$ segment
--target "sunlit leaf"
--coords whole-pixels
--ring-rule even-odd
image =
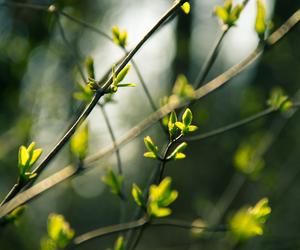
[[[140,188],[134,183],[132,186],[132,195],[134,199],[138,206],[142,206],[143,207],[145,206],[145,202],[144,199],[143,194]]]
[[[257,12],[255,25],[255,29],[259,37],[262,39],[264,38],[264,36],[266,29],[266,12],[265,5],[263,1],[264,0],[257,0]]]
[[[62,248],[66,247],[75,234],[74,230],[72,229],[71,228],[69,224],[62,215],[56,214],[50,214],[48,218],[48,232],[49,238],[53,240],[58,248]]]
[[[88,150],[89,131],[88,125],[89,124],[85,123],[80,126],[72,137],[70,143],[71,152],[80,159],[82,160],[86,157]]]
[[[115,242],[114,249],[115,250],[125,250],[124,236],[123,238],[123,236],[119,236]]]
[[[185,2],[182,6],[181,4],[181,8],[185,14],[189,14],[190,12],[190,7],[191,9],[189,2]]]

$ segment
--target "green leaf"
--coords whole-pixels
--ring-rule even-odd
[[[193,99],[195,96],[195,91],[192,85],[189,83],[187,78],[183,74],[179,74],[177,78],[174,85],[172,92],[172,93],[180,98],[185,99]],[[168,100],[165,100],[166,104]]]
[[[125,48],[127,43],[128,34],[125,30],[123,31],[120,30],[118,26],[113,26],[112,31],[113,39],[114,43],[120,46],[121,47]]]
[[[42,153],[42,149],[34,149],[36,144],[34,143],[36,142],[32,142],[26,149],[26,147],[22,145],[19,149],[18,160],[18,165],[20,181],[22,182],[26,182],[30,179],[34,178],[37,175],[31,173],[30,170],[33,165],[34,165],[41,155]]]
[[[174,157],[174,160],[180,160],[186,158],[186,155],[183,153],[176,153]]]
[[[158,147],[156,146],[155,145],[152,140],[150,136],[146,136],[144,139],[144,143],[147,149],[154,154],[157,159],[158,157]],[[147,154],[148,155],[147,157],[151,156],[149,155],[151,154]]]
[[[190,124],[191,126],[191,124],[193,117],[191,110],[188,108],[187,108],[184,113],[182,117],[182,121],[185,126],[188,127]]]
[[[263,1],[264,0],[257,0],[257,12],[255,24],[255,29],[257,33],[260,38],[260,39],[264,39],[264,37],[266,30],[267,27],[266,22],[266,12],[265,5]]]
[[[144,155],[144,157],[148,158],[157,159],[156,153],[155,155],[153,152],[145,152]]]
[[[221,6],[216,6],[214,12],[217,17],[225,24],[227,23],[229,16],[228,11],[226,10],[227,9]]]
[[[145,207],[145,203],[144,199],[143,194],[140,188],[134,183],[132,186],[132,195],[134,199],[138,206]]]
[[[117,85],[125,78],[129,71],[131,67],[131,66],[129,63],[128,65],[124,67],[118,75],[117,75],[115,80],[114,83],[115,86],[119,86]]]
[[[189,132],[193,132],[197,130],[198,128],[198,127],[194,125],[190,125],[189,127],[188,125],[188,130]]]
[[[115,174],[113,170],[109,168],[106,174],[106,175],[101,178],[104,183],[108,186],[109,186],[112,193],[117,195],[121,197],[122,196],[122,192],[123,176]]]
[[[15,209],[9,214],[4,217],[3,220],[4,221],[8,223],[15,223],[22,215],[25,211],[26,207],[25,205],[18,207]]]
[[[245,207],[236,212],[229,222],[229,226],[233,235],[239,240],[246,240],[256,236],[259,236],[263,234],[263,228],[267,218],[271,214],[271,209],[268,205],[268,199],[264,198],[258,202],[254,207]]]
[[[185,127],[185,125],[181,122],[176,122],[175,125],[182,131],[184,131]]]
[[[72,137],[70,141],[70,148],[72,153],[81,160],[82,160],[86,157],[88,150],[89,130],[88,125],[89,124],[85,123],[80,126]]]
[[[292,108],[293,104],[291,100],[289,98],[280,87],[274,87],[271,92],[270,97],[267,102],[268,105],[276,110],[279,110],[283,112],[287,111]]]
[[[182,11],[186,14],[189,14],[190,12],[190,6],[189,2],[186,2],[182,5],[181,6]]]
[[[136,84],[132,83],[128,83],[126,84],[119,84],[116,86],[121,87],[136,87]]]
[[[114,246],[114,250],[125,250],[125,249],[124,237],[123,236],[119,236],[116,241]]]
[[[174,138],[175,137],[178,130],[177,126],[175,125],[177,121],[177,116],[175,112],[174,111],[172,112],[171,113],[169,117],[168,124],[168,130],[171,138]]]
[[[72,230],[69,224],[62,215],[56,214],[50,214],[48,218],[48,232],[49,238],[53,240],[58,248],[65,248],[73,237],[74,237],[75,233],[73,229]]]
[[[147,206],[147,212],[149,216],[160,217],[169,216],[167,215],[171,214],[171,209],[166,206],[168,206],[176,200],[178,196],[178,192],[175,190],[171,190],[171,177],[167,177],[161,181],[159,185],[151,185],[149,189],[149,196]]]
[[[239,18],[239,17],[241,13],[244,8],[245,7],[241,4],[237,4],[230,13],[228,20],[228,24],[229,26],[234,25]]]
[[[186,142],[182,142],[181,144],[177,146],[174,150],[167,158],[168,160],[171,159],[181,159],[185,158],[185,155],[184,154],[180,154],[178,153],[182,153],[183,150],[187,147],[187,143]]]
[[[88,58],[87,56],[86,62],[85,64],[89,79],[90,78],[95,79],[94,63],[94,62],[93,58],[89,56]]]

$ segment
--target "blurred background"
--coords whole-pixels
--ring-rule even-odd
[[[34,141],[44,150],[43,156],[53,147],[74,116],[80,105],[73,97],[77,82],[82,82],[80,71],[87,56],[93,56],[97,80],[124,54],[120,48],[100,35],[62,15],[16,5],[5,5],[5,0],[0,2],[0,198],[4,197],[14,183],[18,174],[17,163],[18,147]],[[186,151],[187,159],[168,164],[166,174],[173,178],[173,187],[179,191],[179,198],[172,206],[172,217],[192,222],[197,218],[208,224],[226,224],[233,212],[245,205],[252,205],[264,197],[269,197],[272,213],[266,225],[264,235],[237,245],[235,249],[300,249],[300,219],[298,215],[300,208],[300,188],[299,127],[300,117],[297,112],[286,116],[277,113],[237,129],[209,139],[190,142]],[[93,169],[57,186],[31,202],[17,224],[0,228],[0,250],[39,249],[39,241],[47,232],[46,226],[48,213],[62,213],[78,234],[100,227],[118,223],[120,219],[120,203],[117,197],[111,194],[100,179],[108,167],[116,168],[116,156],[112,155],[96,162]],[[295,97],[299,90],[300,73],[299,26],[276,46],[267,52],[249,68],[223,88],[196,103],[193,107],[194,122],[199,128],[196,134],[202,134],[249,116],[267,108],[266,102],[273,87],[278,86],[284,89],[289,96]],[[191,0],[191,12],[188,16],[179,11],[177,17],[162,28],[145,44],[134,58],[157,105],[162,97],[169,95],[178,74],[185,74],[190,82],[194,81],[212,45],[221,32],[217,18],[213,14],[214,5],[222,4],[222,0]],[[74,1],[66,0],[49,1],[42,0],[21,2],[48,6],[54,4],[70,16],[75,17],[111,35],[111,26],[116,25],[128,31],[128,48],[133,47],[146,32],[171,5],[172,0],[128,0]],[[206,235],[195,235],[190,230],[156,226],[145,231],[137,249],[233,249],[227,236],[221,233]],[[258,39],[254,29],[256,5],[254,0],[250,0],[236,27],[232,28],[225,38],[218,58],[207,78],[211,79],[241,60],[257,46]],[[120,89],[115,97],[116,102],[105,105],[117,139],[153,111],[136,74],[132,68],[126,80],[137,83],[137,87]],[[144,187],[150,172],[157,166],[154,161],[143,157],[144,150],[143,137],[149,134],[161,147],[167,142],[158,124],[121,148],[121,154],[126,189],[129,196],[132,181]],[[111,140],[100,108],[96,107],[89,118],[91,133],[89,150],[91,154],[110,144]],[[263,162],[263,169],[255,176],[246,176],[235,168],[234,158],[239,149],[247,144]],[[292,0],[280,1],[266,0],[268,16],[275,29],[300,7],[299,1]],[[72,159],[68,144],[42,174],[41,179],[66,166]],[[89,242],[77,249],[105,249],[112,246],[116,236],[110,236]],[[135,206],[129,197],[123,221],[131,220]]]

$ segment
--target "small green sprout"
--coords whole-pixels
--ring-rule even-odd
[[[26,147],[22,145],[19,149],[18,162],[19,176],[19,180],[21,183],[25,183],[34,178],[35,178],[37,174],[35,173],[30,172],[30,170],[42,154],[42,149],[38,148],[39,149],[34,149],[36,144],[34,143],[36,142],[32,142],[26,149]]]
[[[66,248],[75,234],[74,230],[71,228],[69,224],[62,215],[56,214],[50,214],[48,218],[48,237],[43,238],[41,242],[41,249],[44,250],[49,250],[62,249]]]
[[[85,123],[80,126],[72,137],[70,141],[70,148],[72,153],[81,160],[82,160],[86,157],[88,150],[89,130],[88,123]]]
[[[216,6],[214,12],[215,14],[226,28],[230,27],[235,25],[241,13],[244,8],[244,5],[242,4],[238,4],[234,6],[233,7],[232,0],[226,0],[223,6]]]
[[[144,139],[144,143],[146,147],[149,151],[144,153],[144,157],[148,158],[159,159],[160,159],[158,152],[158,148],[154,143],[150,136],[146,136]]]
[[[182,74],[180,74],[177,78],[176,80],[172,91],[173,95],[177,96],[181,99],[193,99],[195,96],[195,91],[193,87],[188,81],[186,77]]]
[[[124,236],[123,238],[123,236],[119,236],[115,242],[114,246],[114,250],[125,250]]]
[[[135,87],[136,85],[137,84],[129,83],[123,84],[121,83],[124,79],[128,73],[131,67],[132,66],[128,64],[126,67],[125,66],[117,76],[115,73],[115,66],[113,66],[112,71],[113,81],[108,91],[108,93],[116,93],[119,87]]]
[[[175,125],[180,129],[182,134],[185,135],[191,132],[193,132],[198,129],[198,127],[194,125],[191,125],[193,117],[191,110],[188,108],[187,108],[184,113],[182,117],[182,122],[176,122]]]
[[[271,212],[271,208],[269,207],[267,198],[263,198],[253,207],[246,207],[241,209],[237,212],[234,215],[230,220],[229,224],[232,234],[239,240],[246,240],[256,236],[259,236],[263,234],[263,228],[266,221]]]
[[[247,143],[242,143],[237,150],[234,156],[234,166],[241,172],[249,177],[254,179],[259,176],[259,175],[264,167],[265,163],[263,158],[257,153],[257,142],[253,143],[245,142]]]
[[[265,5],[263,1],[264,0],[257,0],[257,14],[255,24],[255,28],[256,32],[261,40],[262,40],[265,38],[265,34],[267,29],[266,16],[266,10]]]
[[[177,116],[175,111],[172,111],[169,117],[168,124],[168,128],[169,134],[171,139],[174,139],[175,138],[177,134],[179,129],[178,128],[176,125],[177,120],[178,122]]]
[[[140,188],[136,185],[135,184],[132,188],[132,194],[134,199],[138,206],[145,207],[146,207],[147,215],[151,217],[151,216],[156,217],[164,217],[170,215],[172,211],[171,210],[171,209],[167,207],[176,200],[178,196],[178,192],[176,190],[172,190],[171,187],[171,178],[169,177],[164,178],[159,185],[151,185],[149,191],[149,195],[148,200],[146,205],[145,205]]]
[[[293,103],[289,98],[284,92],[281,88],[277,87],[273,89],[272,90],[270,96],[270,97],[267,102],[268,105],[276,110],[280,110],[281,112],[285,112],[289,110],[293,107]]]
[[[109,187],[111,192],[116,195],[117,195],[122,198],[123,197],[122,190],[123,180],[123,176],[115,174],[113,170],[109,168],[107,171],[106,175],[101,177],[101,180]]]
[[[74,93],[73,96],[76,99],[88,103],[92,100],[94,93],[94,92],[91,88],[89,84],[85,85],[79,83],[77,84],[80,90],[80,91]]]
[[[187,147],[187,143],[186,142],[182,142],[181,144],[177,146],[173,152],[167,157],[167,160],[175,159],[174,160],[184,159],[187,156],[183,153],[181,152]]]
[[[128,33],[125,30],[121,31],[118,26],[113,26],[112,31],[113,38],[113,42],[123,48],[125,48],[127,44]]]
[[[135,202],[136,202],[138,206],[142,207],[146,207],[146,205],[144,199],[143,194],[140,188],[134,183],[132,186],[132,197],[133,197]]]
[[[149,196],[147,210],[149,216],[160,217],[164,217],[170,215],[172,211],[171,210],[171,209],[167,207],[176,200],[178,196],[178,192],[175,190],[171,190],[171,182],[172,182],[170,177],[165,177],[167,178],[163,179],[159,185],[151,185],[149,191]]]
[[[189,2],[186,2],[182,5],[181,6],[182,11],[186,14],[189,14],[190,12],[191,7],[190,6]]]
[[[3,218],[3,222],[1,222],[6,224],[8,223],[12,223],[16,224],[18,220],[22,215],[25,211],[26,207],[25,205],[18,207],[15,209],[10,213]]]

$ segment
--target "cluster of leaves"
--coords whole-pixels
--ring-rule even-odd
[[[193,117],[191,110],[188,107],[183,114],[181,123],[178,121],[176,113],[174,111],[170,113],[168,124],[168,130],[170,138],[170,142],[176,142],[179,138],[197,130],[197,126],[191,124]],[[156,146],[151,137],[148,136],[144,138],[145,147],[149,150],[143,154],[147,158],[157,159],[161,161],[166,161],[174,159],[175,160],[182,159],[186,157],[183,152],[187,145],[187,143],[183,142],[180,144],[164,159],[159,154],[158,146]]]
[[[113,42],[123,48],[125,48],[127,44],[128,35],[127,31],[123,30],[119,30],[121,29],[117,26],[113,26],[112,28]]]
[[[233,235],[239,240],[246,240],[251,238],[255,236],[263,235],[263,228],[266,221],[271,212],[271,208],[269,207],[267,198],[263,198],[253,207],[246,207],[242,208],[234,214],[229,223],[230,228]]]
[[[233,7],[233,0],[225,0],[224,4],[221,6],[217,6],[214,11],[215,14],[219,19],[223,26],[225,30],[232,26],[236,25],[241,13],[245,7],[243,3],[237,4]],[[267,29],[266,12],[265,4],[264,4],[263,0],[257,0],[257,13],[255,23],[255,30],[261,40],[264,40]]]
[[[237,19],[238,20],[241,13],[244,8],[244,5],[242,4],[235,4],[237,5],[233,6],[233,0],[225,0],[223,6],[217,6],[214,11],[215,14],[219,19],[222,23],[224,25],[226,25],[226,28],[230,27],[236,24]]]
[[[41,241],[41,250],[52,250],[63,249],[67,247],[67,246],[73,238],[75,234],[74,230],[71,228],[69,224],[62,215],[56,214],[50,214],[48,218],[48,236],[44,237]]]
[[[279,87],[275,87],[271,92],[270,97],[267,102],[267,104],[275,110],[278,110],[282,112],[285,112],[289,110],[293,107],[293,103],[287,95],[285,95],[284,91],[280,88]]]
[[[171,189],[171,182],[172,182],[170,177],[167,177],[161,181],[159,185],[151,185],[149,189],[148,201],[145,201],[143,194],[140,188],[135,184],[133,184],[132,189],[132,195],[137,205],[143,208],[146,212],[149,217],[164,217],[170,215],[172,211],[168,206],[176,200],[178,196],[178,192]]]
[[[124,179],[122,175],[120,175],[116,174],[113,170],[109,168],[107,171],[106,175],[101,178],[104,183],[109,187],[111,192],[116,195],[117,195],[121,198],[123,198],[124,197],[122,191],[123,179]]]
[[[257,140],[246,140],[248,141],[242,143],[238,148],[235,154],[234,159],[234,165],[239,171],[253,179],[257,178],[261,172],[264,167],[265,163],[265,162],[261,155],[258,153],[257,148]]]
[[[38,148],[39,149],[35,149],[36,142],[32,142],[26,149],[26,147],[22,145],[19,149],[18,161],[19,177],[19,182],[21,183],[25,183],[32,179],[36,177],[37,174],[30,171],[32,167],[36,162],[38,160],[42,153],[42,149]]]

